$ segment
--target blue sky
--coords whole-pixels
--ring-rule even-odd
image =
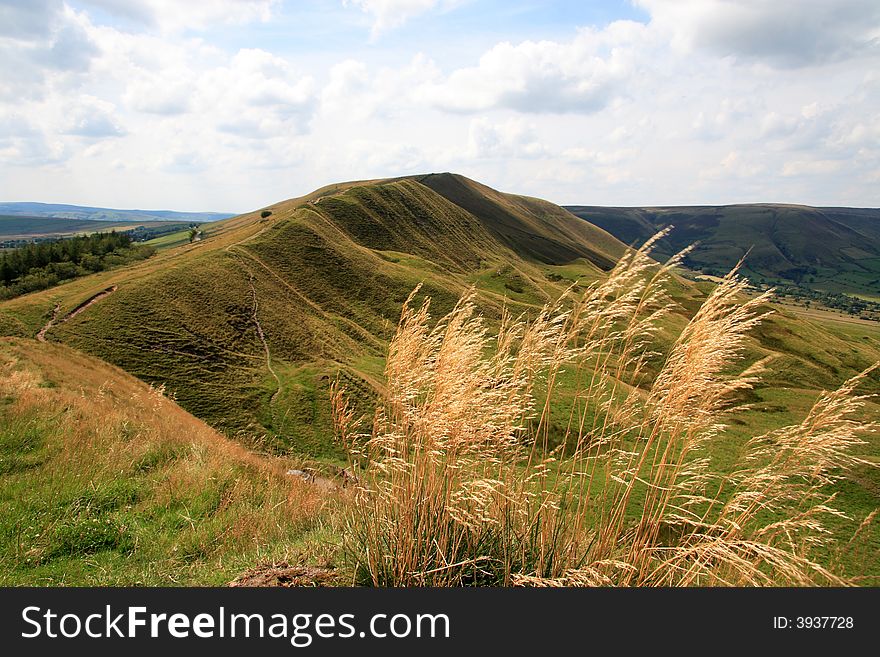
[[[543,197],[559,203],[649,205],[774,201],[823,205],[879,206],[880,198],[880,4],[873,0],[626,0],[605,2],[457,0],[0,0],[0,201],[26,200],[124,207],[243,211],[302,194],[333,181],[452,170],[503,190]]]

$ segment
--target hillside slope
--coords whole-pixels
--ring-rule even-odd
[[[228,432],[254,437],[265,434],[278,445],[316,454],[333,454],[326,437],[328,405],[321,403],[329,380],[341,368],[350,388],[361,391],[365,400],[381,383],[382,359],[405,297],[420,283],[439,313],[450,308],[471,284],[480,288],[486,313],[498,317],[504,304],[523,311],[558,295],[567,276],[597,277],[626,249],[620,242],[548,203],[500,194],[454,175],[432,176],[469,192],[468,201],[460,204],[413,178],[340,184],[321,189],[305,197],[279,203],[259,211],[207,226],[205,240],[164,251],[140,266],[126,267],[9,302],[0,307],[0,330],[9,335],[33,337],[45,326],[44,337],[98,356],[147,381],[165,383],[187,410]],[[555,271],[573,266],[578,273]]]
[[[627,248],[606,232],[545,201],[497,192],[459,175],[436,174],[406,178],[339,184],[207,227],[205,240],[165,250],[149,260],[0,304],[0,333],[64,343],[116,365],[145,381],[165,385],[184,409],[245,443],[329,458],[339,456],[330,439],[328,385],[338,376],[364,411],[381,385],[384,357],[404,300],[421,283],[420,295],[430,295],[435,318],[445,314],[471,285],[476,288],[481,308],[491,322],[507,307],[514,312],[532,312],[573,284],[582,285],[598,279]],[[775,356],[777,383],[830,388],[880,357],[879,342],[868,336],[832,335],[821,328],[781,316],[761,328],[749,357]],[[678,335],[706,290],[682,280],[671,291],[682,308],[667,319],[658,340],[667,345]]]
[[[673,225],[675,229],[661,249],[666,256],[693,243],[700,243],[688,257],[687,265],[708,273],[725,272],[748,253],[743,271],[755,280],[770,282],[792,282],[832,292],[842,291],[880,295],[880,209],[816,208],[804,206],[771,204],[748,205],[641,208],[608,208],[585,206],[572,206],[567,209],[593,224],[598,225],[628,244],[639,243],[664,226]]]
[[[0,345],[0,585],[141,585],[223,584],[261,558],[287,558],[318,521],[326,497],[297,478],[286,476],[287,462],[255,456],[181,409],[173,400],[117,368],[61,345],[4,337]]]

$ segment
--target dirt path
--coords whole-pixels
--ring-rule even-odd
[[[317,318],[324,316],[335,319],[346,324],[366,338],[369,339],[373,337],[354,321],[344,316],[328,312],[323,309],[275,271],[264,261],[255,254],[245,249],[238,249],[238,253],[258,264],[277,280],[282,285],[305,304],[315,311]]]
[[[270,409],[274,415],[274,403],[282,388],[282,383],[280,378],[272,366],[270,350],[263,330],[258,318],[258,302],[256,290],[254,283],[254,278],[253,274],[249,274],[249,282],[253,301],[252,318],[259,338],[262,344],[265,354],[267,368],[276,381],[277,387],[269,401]]]
[[[244,237],[237,241],[224,247],[224,252],[230,252],[232,248],[238,247],[246,242],[247,242],[258,237],[275,225],[270,220],[267,225],[253,233]]]
[[[56,303],[53,312],[51,319],[40,329],[36,336],[36,339],[41,342],[46,342],[46,334],[49,329],[56,323],[61,307],[60,303]]]
[[[94,295],[78,305],[71,311],[59,319],[58,316],[60,312],[60,304],[56,304],[54,309],[52,318],[41,328],[36,337],[37,341],[47,342],[46,334],[52,327],[61,325],[68,321],[99,301],[117,290],[118,286],[114,285]]]

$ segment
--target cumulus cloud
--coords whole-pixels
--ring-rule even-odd
[[[767,167],[760,157],[754,154],[744,153],[737,151],[730,151],[716,165],[700,172],[700,177],[711,180],[752,179],[765,173]]]
[[[748,119],[754,115],[755,111],[754,103],[747,99],[735,99],[725,98],[711,111],[699,111],[692,125],[694,136],[700,139],[709,140],[715,140],[720,139],[728,135],[734,130],[737,123]]]
[[[461,4],[464,0],[343,0],[343,6],[355,7],[372,17],[371,39],[375,40],[383,33],[403,25],[411,19],[417,16],[436,9],[447,10]]]
[[[436,21],[436,35],[424,30],[415,55],[408,39],[388,39],[388,49],[351,44],[351,16],[361,14],[380,36],[419,16],[427,17],[454,6],[441,0],[398,0],[324,3],[317,15],[333,14],[325,32],[279,41],[281,27],[303,27],[300,4],[263,0],[209,0],[185,3],[168,0],[0,0],[0,180],[39,196],[48,188],[60,197],[93,186],[95,204],[147,204],[239,210],[302,193],[329,181],[441,170],[458,170],[497,187],[567,202],[624,205],[780,200],[821,204],[876,205],[880,153],[880,55],[872,41],[880,35],[876,10],[853,0],[836,3],[730,0],[637,0],[650,14],[650,22],[617,21],[603,26],[562,28],[552,39],[506,40],[480,33],[481,50],[457,49],[447,21]],[[804,34],[789,38],[783,13],[804,14],[792,19]],[[221,26],[229,22],[249,24],[232,31]],[[267,26],[260,23],[269,15],[280,17]],[[322,39],[322,46],[313,50],[310,39]]]
[[[364,62],[351,59],[344,60],[331,68],[328,79],[321,92],[322,110],[327,113],[337,115],[348,121],[360,121],[372,118],[393,119],[408,111],[425,111],[421,89],[442,77],[435,63],[420,53],[411,59],[408,64],[397,67],[383,67],[377,70],[371,68]]]
[[[251,139],[271,138],[304,131],[317,105],[317,89],[312,76],[298,74],[286,60],[261,49],[242,49],[234,56],[228,65],[207,72],[200,79],[198,99],[208,116],[216,116],[218,129],[223,132]]]
[[[187,113],[192,109],[192,80],[186,75],[175,74],[171,72],[158,75],[146,71],[142,76],[131,81],[123,95],[126,104],[137,111],[152,114],[171,116]]]
[[[65,151],[63,143],[59,140],[51,140],[44,131],[20,113],[0,110],[0,162],[5,160],[14,161],[33,166],[39,166],[56,163],[64,157]]]
[[[485,117],[481,117],[470,122],[468,133],[468,142],[467,153],[470,157],[479,158],[534,158],[545,154],[546,149],[538,139],[535,126],[518,117],[511,118],[503,122],[495,123]]]
[[[182,2],[178,0],[79,0],[83,5],[100,9],[134,24],[167,32],[172,32],[187,29],[202,30],[215,23],[228,24],[240,24],[255,21],[268,21],[279,0],[203,0]]]
[[[786,162],[782,169],[782,175],[787,177],[800,176],[813,176],[829,174],[838,171],[842,165],[841,161],[827,160],[805,159],[807,160],[795,160]]]
[[[66,134],[93,139],[122,136],[125,132],[114,115],[115,106],[111,103],[92,96],[84,96],[74,104],[65,108],[66,120],[64,130]]]
[[[25,3],[18,0],[0,0],[0,37],[22,40],[47,37],[51,31],[57,15],[63,6],[61,0],[31,0]]]
[[[497,45],[482,55],[477,66],[455,70],[443,81],[423,86],[421,98],[442,109],[461,112],[473,112],[502,108],[528,113],[589,113],[599,111],[625,92],[626,82],[635,72],[634,47],[638,44],[640,48],[650,38],[643,24],[621,20],[602,30],[584,28],[571,42],[541,41],[526,41],[516,45],[506,42]]]
[[[60,3],[40,1],[33,4],[23,3],[26,8],[19,7],[20,3],[4,3],[0,8],[0,64],[0,97],[36,98],[44,94],[47,81],[52,75],[75,75],[87,72],[100,50],[87,31],[88,21]],[[9,25],[3,22],[8,19]]]
[[[878,49],[880,18],[880,3],[873,0],[743,0],[635,0],[636,4],[650,12],[652,25],[670,34],[674,46],[686,51],[701,49],[746,60],[758,60],[777,67],[797,67],[827,63]]]
[[[772,110],[761,119],[760,137],[775,146],[787,150],[798,150],[811,149],[826,144],[835,129],[836,124],[842,119],[839,106],[822,105],[818,102],[813,102],[802,107],[799,112],[783,113]]]

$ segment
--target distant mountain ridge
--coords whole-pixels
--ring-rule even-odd
[[[667,256],[693,244],[697,247],[687,256],[686,265],[709,274],[726,272],[745,256],[743,272],[754,280],[772,283],[793,283],[827,291],[880,295],[880,208],[815,207],[783,204],[749,204],[720,206],[627,207],[567,206],[567,210],[610,233],[627,244],[639,244],[665,226],[674,226],[672,233],[658,245],[657,254]]]
[[[31,202],[2,202],[0,206],[0,215],[36,217],[51,217],[67,219],[99,221],[134,221],[138,222],[151,221],[212,222],[234,217],[234,213],[198,212],[183,212],[164,210],[130,210],[61,204],[51,204]]]

